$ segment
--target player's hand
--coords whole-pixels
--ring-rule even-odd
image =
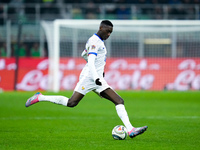
[[[100,86],[102,85],[102,84],[99,78],[98,77],[95,81],[96,84]]]

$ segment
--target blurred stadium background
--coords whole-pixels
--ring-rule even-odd
[[[200,18],[200,1],[198,0],[100,0],[0,0],[0,88],[5,91],[20,90],[25,91],[48,90],[48,62],[49,50],[48,41],[45,35],[45,31],[41,24],[41,21],[54,21],[55,19],[92,20],[100,20],[104,19],[117,20],[177,20],[198,21]],[[118,34],[106,42],[109,51],[108,58],[108,65],[106,78],[114,88],[122,90],[179,90],[183,91],[188,90],[200,90],[200,37],[199,30],[191,32],[186,31],[176,37],[164,33],[156,35],[151,33],[146,36],[143,43],[137,41],[141,36],[135,33],[126,40],[127,34],[123,35],[124,38],[116,40],[116,38],[122,36]],[[63,34],[66,34],[65,40],[69,39],[65,43],[61,42],[59,46],[64,48],[60,52],[61,60],[60,70],[66,70],[61,76],[61,90],[72,90],[77,82],[81,67],[85,62],[79,59],[80,53],[84,48],[84,44],[89,36],[88,31],[80,31],[80,36],[74,36],[73,30],[63,30]],[[21,32],[19,33],[19,24],[22,24]],[[16,63],[19,66],[16,72]],[[91,32],[96,33],[97,28]],[[86,36],[81,39],[81,34]],[[116,74],[120,76],[112,76]],[[116,79],[111,81],[109,79]]]

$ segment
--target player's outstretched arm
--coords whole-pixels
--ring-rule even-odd
[[[88,65],[91,71],[93,79],[97,85],[102,85],[102,84],[98,75],[94,64],[95,64],[96,55],[94,54],[89,54],[88,59]]]

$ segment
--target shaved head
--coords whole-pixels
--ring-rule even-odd
[[[105,25],[113,27],[113,24],[108,20],[103,20],[100,25]]]
[[[102,21],[101,21],[99,29],[97,33],[98,36],[103,40],[109,39],[108,38],[111,34],[113,30],[113,24],[108,20],[104,20]]]

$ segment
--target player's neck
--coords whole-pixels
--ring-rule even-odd
[[[98,31],[96,34],[103,42],[103,40],[100,34],[99,33]]]

